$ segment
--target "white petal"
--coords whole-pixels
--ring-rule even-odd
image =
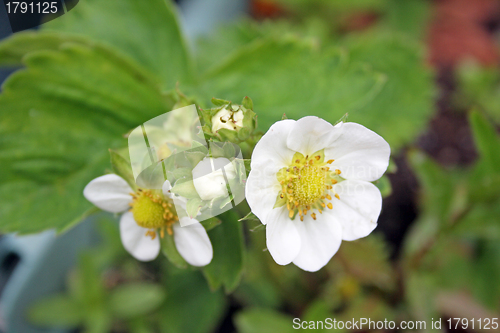
[[[341,223],[343,230],[342,235],[343,239],[349,241],[358,239],[368,235],[377,227],[377,220],[380,214],[382,205],[382,197],[378,188],[374,185],[367,182],[355,180],[346,180],[334,186],[332,189],[338,193],[340,200],[333,198],[331,201],[333,208],[329,213],[333,214],[337,220]]]
[[[224,169],[227,179],[233,179],[235,176],[234,165],[226,158],[214,158],[206,157],[195,166],[192,171],[193,183],[196,190],[202,200],[211,200],[218,197],[226,197],[229,195],[225,178],[222,169]]]
[[[267,223],[267,217],[273,209],[277,196],[280,192],[281,188],[276,176],[277,171],[276,168],[269,167],[266,162],[263,164],[254,164],[254,167],[250,173],[245,186],[245,193],[246,199],[252,211],[260,220],[263,224]]]
[[[173,227],[175,244],[177,249],[180,254],[190,265],[197,266],[204,266],[210,263],[213,257],[213,251],[211,243],[206,231],[200,223],[190,224],[183,227],[178,223],[175,223]]]
[[[109,174],[97,178],[91,181],[85,188],[83,192],[85,198],[99,208],[109,212],[116,213],[124,212],[129,208],[129,204],[132,200],[130,193],[133,191],[124,179],[115,174]]]
[[[268,219],[266,229],[266,239],[267,247],[274,260],[281,265],[286,265],[293,261],[299,252],[301,245],[301,239],[296,227],[293,222],[288,216],[288,211],[285,206],[273,210]]]
[[[317,271],[327,264],[340,247],[342,240],[342,227],[335,219],[328,215],[316,213],[316,221],[309,214],[305,217],[303,222],[295,218],[294,222],[300,235],[302,243],[300,251],[293,263],[300,268],[307,271],[313,272]]]
[[[335,127],[328,122],[320,118],[313,116],[308,116],[300,119],[296,122],[287,139],[287,146],[292,150],[301,153],[305,155],[309,155],[328,146],[342,134],[342,123],[337,124]]]
[[[286,120],[279,121],[272,125],[263,137],[258,142],[252,154],[251,163],[251,167],[253,170],[255,164],[259,164],[265,162],[278,168],[278,170],[283,167],[289,165],[295,152],[291,150],[287,147],[287,139],[296,121],[288,119]]]
[[[162,191],[164,195],[165,196],[171,199],[174,197],[170,191],[172,187],[170,182],[167,180],[163,183],[162,187]]]
[[[390,146],[381,136],[361,125],[354,123],[345,123],[342,127],[342,133],[340,137],[328,146],[329,148],[325,150],[326,160],[331,159],[335,160],[331,168],[341,170],[341,176],[347,179],[355,179],[369,181],[373,181],[379,179],[387,169],[389,163],[390,151]]]
[[[134,257],[138,260],[143,261],[150,261],[154,259],[158,256],[160,249],[160,241],[158,237],[151,239],[151,237],[145,235],[148,229],[139,226],[135,221],[131,212],[127,212],[122,215],[120,222],[120,236],[125,249]]]

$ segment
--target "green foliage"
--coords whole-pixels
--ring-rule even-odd
[[[446,311],[447,315],[457,317],[464,308],[480,308],[484,306],[497,310],[500,297],[500,289],[496,287],[500,272],[498,245],[500,226],[498,219],[498,210],[500,195],[497,184],[499,172],[497,162],[500,145],[500,137],[491,123],[481,113],[474,111],[469,115],[474,138],[480,155],[476,163],[467,170],[445,170],[420,153],[413,153],[410,159],[422,186],[421,193],[421,212],[405,242],[405,266],[408,270],[407,297],[414,316],[422,319],[437,315],[439,311]],[[471,294],[473,298],[458,297],[460,304],[453,304],[454,297],[443,296],[443,301],[435,303],[436,295],[439,290],[451,291],[452,295],[466,291]]]
[[[422,130],[433,110],[434,86],[432,82],[433,74],[424,62],[423,46],[401,34],[379,30],[369,33],[335,39],[318,36],[304,38],[284,23],[270,23],[260,26],[246,22],[232,27],[227,27],[214,38],[201,42],[201,62],[207,64],[206,87],[201,86],[202,100],[206,100],[215,89],[216,95],[237,98],[236,92],[245,91],[256,103],[260,129],[265,130],[285,113],[289,119],[297,119],[307,113],[319,116],[333,123],[343,115],[349,112],[349,120],[360,123],[383,136],[394,151],[414,139]],[[213,67],[208,66],[215,59],[226,59],[223,63]],[[348,51],[337,49],[338,45],[344,46]],[[266,80],[258,80],[264,72]]]
[[[275,122],[281,119],[282,114],[286,113],[289,118],[297,119],[307,114],[313,114],[333,122],[347,112],[365,106],[380,89],[384,81],[381,75],[371,71],[361,64],[350,62],[347,54],[337,49],[326,48],[319,50],[295,38],[287,40],[266,39],[257,41],[235,51],[228,60],[204,75],[203,81],[196,90],[203,100],[208,102],[212,95],[223,96],[230,100],[239,100],[242,92],[252,97],[255,104],[261,130],[266,130]]]
[[[188,265],[186,261],[184,259],[179,253],[175,245],[174,240],[172,235],[166,234],[164,238],[161,239],[161,246],[163,254],[168,258],[171,263],[180,268],[186,268]]]
[[[421,132],[433,110],[434,87],[432,81],[433,77],[431,71],[424,65],[424,55],[421,46],[410,41],[406,37],[392,34],[371,34],[347,39],[344,44],[351,50],[350,55],[351,60],[363,62],[370,64],[374,70],[385,74],[386,82],[381,91],[371,102],[366,104],[360,109],[349,114],[349,121],[358,122],[378,133],[388,141],[393,151],[398,149],[404,144],[410,142]]]
[[[169,273],[166,282],[166,287],[169,292],[166,300],[159,312],[160,321],[159,325],[162,332],[177,333],[191,332],[194,333],[206,333],[213,332],[215,327],[220,321],[226,307],[226,303],[222,290],[212,292],[201,274],[197,272],[182,271],[177,273]]]
[[[242,224],[238,220],[238,216],[234,211],[230,210],[220,215],[223,222],[218,226],[207,232],[211,241],[214,253],[213,258],[210,264],[203,268],[203,272],[212,290],[217,289],[224,285],[226,293],[232,292],[238,285],[240,281],[243,269],[244,253]]]
[[[127,320],[147,315],[157,309],[163,302],[165,298],[165,293],[163,288],[155,284],[141,282],[127,283],[108,291],[104,286],[96,258],[85,252],[81,257],[77,271],[69,279],[69,294],[57,294],[35,302],[29,309],[28,316],[31,322],[39,326],[48,327],[63,327],[68,328],[83,326],[89,332],[101,333],[109,332],[115,320]]]
[[[180,32],[176,11],[172,2],[163,0],[153,0],[145,2],[138,2],[134,0],[111,0],[107,1],[93,0],[88,0],[82,2],[62,18],[43,24],[43,30],[57,31],[84,35],[117,48],[121,54],[132,58],[151,72],[157,74],[161,80],[163,89],[173,89],[178,80],[184,83],[191,81],[193,75],[191,62],[183,39]]]
[[[131,283],[117,287],[110,292],[109,299],[109,306],[113,315],[118,318],[129,319],[129,318],[143,316],[153,311],[161,305],[165,297],[165,293],[163,289],[157,285],[146,283]]]
[[[23,66],[23,57],[33,52],[41,51],[45,50],[50,51],[57,51],[64,43],[78,43],[86,45],[90,44],[92,41],[81,36],[54,32],[41,32],[25,31],[17,33],[4,41],[0,45],[0,66]]]
[[[236,317],[236,325],[240,333],[272,333],[281,332],[285,333],[290,332],[294,332],[292,318],[269,309],[263,309],[255,308],[246,310],[240,313]]]
[[[0,101],[1,116],[0,169],[3,176],[0,182],[0,198],[3,203],[0,208],[1,231],[26,233],[55,228],[60,231],[79,221],[92,206],[82,196],[83,187],[92,179],[103,174],[109,166],[108,149],[125,146],[124,134],[131,128],[159,114],[166,112],[171,108],[159,90],[159,84],[151,75],[106,47],[100,45],[88,46],[77,44],[65,44],[57,51],[47,51],[33,52],[23,58],[27,68],[12,75],[4,85]]]
[[[349,242],[344,242],[339,251],[342,262],[345,268],[351,275],[355,277],[358,282],[379,287],[380,289],[391,290],[394,286],[394,272],[389,261],[389,255],[387,247],[384,241],[380,236],[373,235],[368,238]]]
[[[470,63],[464,63],[459,69],[457,75],[458,89],[454,97],[456,105],[461,108],[468,109],[474,107],[478,107],[485,111],[497,121],[500,121],[500,71],[496,68],[481,68],[478,64]]]
[[[83,318],[81,310],[78,303],[73,300],[72,298],[65,295],[55,295],[47,298],[42,301],[35,304],[31,307],[28,314],[29,320],[39,326],[54,327],[64,327],[71,328],[80,324]]]

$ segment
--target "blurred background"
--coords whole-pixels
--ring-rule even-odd
[[[292,318],[307,320],[369,318],[373,320],[426,321],[428,327],[412,330],[431,333],[431,319],[443,321],[442,331],[494,332],[494,326],[485,327],[485,318],[500,318],[500,66],[500,1],[490,0],[191,0],[143,2],[82,0],[73,10],[35,30],[13,34],[4,7],[0,6],[0,82],[6,79],[0,97],[0,263],[0,332],[39,332],[294,332]],[[179,267],[162,257],[148,264],[135,261],[122,248],[115,217],[100,213],[87,217],[89,206],[80,193],[88,181],[110,170],[108,149],[125,147],[124,134],[139,124],[171,109],[170,94],[176,87],[205,108],[213,96],[236,101],[247,95],[253,99],[262,132],[285,114],[292,119],[314,114],[333,123],[345,115],[382,135],[392,146],[392,159],[387,175],[377,183],[385,198],[377,230],[365,239],[344,243],[329,264],[317,273],[306,273],[293,266],[279,267],[265,250],[265,234],[257,221],[241,221],[235,260],[221,255],[221,263],[206,270]],[[445,322],[451,318],[467,318],[452,330]],[[211,270],[224,271],[218,281]],[[225,219],[242,218],[235,212]],[[376,329],[361,332],[390,332]]]

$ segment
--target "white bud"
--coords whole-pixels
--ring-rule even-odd
[[[219,197],[228,197],[227,184],[222,169],[223,169],[228,180],[236,178],[236,172],[233,164],[226,158],[212,158],[206,157],[196,165],[192,171],[194,187],[202,200],[210,200]]]
[[[243,121],[244,115],[242,110],[237,111],[233,111],[226,108],[222,108],[217,114],[212,117],[212,132],[215,133],[219,130],[224,128],[235,131],[243,127]]]

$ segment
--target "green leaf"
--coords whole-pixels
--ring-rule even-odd
[[[72,43],[91,44],[91,40],[77,35],[57,33],[58,32],[44,32],[24,31],[22,32],[16,33],[7,38],[0,43],[0,66],[21,66],[23,57],[33,52],[44,50],[50,50],[57,51],[64,43]]]
[[[394,279],[395,273],[390,264],[389,259],[389,252],[387,246],[382,237],[374,234],[369,237],[350,242],[345,242],[340,249],[342,261],[347,271],[357,279],[357,281],[370,285],[374,285],[386,290],[391,290],[394,286]]]
[[[293,318],[289,316],[279,313],[270,309],[265,309],[255,308],[251,309],[245,310],[237,314],[235,319],[235,323],[239,333],[274,333],[278,332],[282,333],[293,332],[297,331],[293,327]]]
[[[105,297],[106,292],[96,263],[90,253],[83,253],[80,255],[77,272],[70,282],[70,290],[75,299],[77,299],[83,307],[90,312],[95,308],[104,305]]]
[[[37,301],[32,305],[30,307],[28,313],[28,318],[30,322],[38,326],[51,327],[59,327],[72,328],[81,324],[83,320],[83,313],[78,303],[67,295],[54,295],[47,298]]]
[[[14,73],[5,83],[0,98],[0,172],[2,176],[0,182],[0,231],[30,233],[52,228],[62,231],[79,222],[92,206],[82,195],[83,189],[92,179],[102,175],[110,168],[108,150],[126,146],[124,134],[145,121],[170,110],[159,90],[157,82],[134,64],[117,55],[107,48],[99,45],[91,47],[74,44],[67,44],[59,51],[42,51],[31,54],[24,59],[28,69]]]
[[[133,190],[137,189],[137,185],[134,178],[131,166],[130,161],[125,158],[116,151],[110,149],[111,165],[115,174],[126,180],[129,185]]]
[[[208,231],[208,233],[213,249],[214,254],[211,263],[204,268],[203,272],[212,290],[218,289],[219,287],[224,286],[227,293],[231,292],[238,286],[241,276],[243,268],[244,253],[243,244],[243,235],[241,222],[238,221],[238,217],[234,211],[230,210],[219,216],[223,222],[218,227]]]
[[[350,51],[351,62],[358,61],[368,63],[376,71],[383,72],[386,78],[386,83],[380,92],[371,102],[366,104],[357,111],[349,113],[349,121],[358,122],[379,134],[389,143],[393,151],[398,150],[403,144],[413,141],[422,131],[428,122],[429,117],[433,114],[435,92],[433,75],[425,63],[425,54],[422,45],[413,43],[405,36],[377,33],[379,34],[366,34],[345,40],[344,44]]]
[[[225,312],[226,302],[222,291],[212,292],[210,291],[202,275],[197,271],[182,271],[177,274],[174,274],[167,279],[165,288],[169,291],[164,306],[160,309],[159,314],[161,332],[178,333],[207,333],[214,332],[221,319]]]
[[[348,111],[356,109],[368,103],[380,89],[384,82],[383,76],[370,70],[366,66],[350,62],[348,55],[339,50],[327,48],[323,50],[318,50],[298,40],[277,41],[273,39],[258,40],[237,50],[224,63],[208,72],[203,78],[202,83],[194,90],[208,102],[212,95],[223,96],[230,100],[238,100],[243,95],[251,96],[257,108],[259,124],[264,131],[280,119],[285,112],[289,118],[297,119],[308,114],[316,115],[333,122]]]
[[[83,34],[96,40],[104,42],[115,47],[125,54],[131,57],[143,66],[159,76],[162,80],[164,89],[173,89],[177,81],[185,83],[190,81],[192,76],[192,66],[184,39],[182,38],[175,6],[170,0],[152,0],[144,2],[139,2],[135,0],[110,0],[106,1],[94,0],[81,1],[73,10],[58,19],[47,23],[41,27],[45,30],[55,30],[67,33]]]
[[[161,249],[163,254],[168,258],[170,262],[179,268],[186,268],[188,265],[184,258],[180,255],[176,247],[173,236],[166,233],[162,239],[161,240]]]
[[[426,321],[430,318],[439,318],[439,314],[436,309],[435,300],[438,289],[435,276],[427,272],[413,272],[407,279],[406,286],[406,298],[412,314],[416,320],[422,320]],[[430,328],[429,326],[425,332],[431,332]]]
[[[428,1],[416,0],[407,0],[403,1],[395,0],[386,0],[384,8],[385,13],[381,23],[389,27],[393,31],[403,32],[409,35],[410,37],[419,38],[425,37],[425,33],[427,32],[426,27],[428,27],[428,22],[431,17],[431,5]]]
[[[482,114],[477,111],[470,112],[470,121],[472,128],[474,140],[479,152],[481,159],[481,163],[483,163],[488,170],[484,172],[490,172],[500,174],[500,139],[495,128]]]
[[[114,315],[118,318],[126,319],[136,317],[143,316],[157,309],[161,305],[165,298],[165,293],[162,287],[148,283],[130,283],[128,284],[122,285],[112,290],[109,296],[109,306],[112,313]]]
[[[500,121],[500,72],[497,68],[491,67],[483,67],[479,64],[467,62],[463,64],[457,71],[458,88],[454,97],[459,109],[470,109],[474,107],[478,107],[483,110],[496,121]]]

